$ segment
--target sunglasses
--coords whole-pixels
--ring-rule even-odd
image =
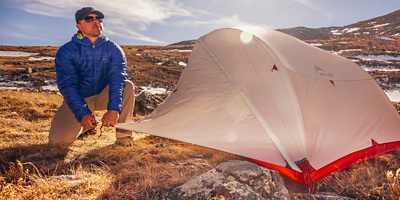
[[[89,16],[84,19],[86,22],[91,22],[95,20],[96,20],[100,23],[104,22],[103,21],[103,18],[100,18],[96,16],[97,17]]]

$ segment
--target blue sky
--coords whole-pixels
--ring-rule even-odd
[[[315,28],[333,26],[342,26],[390,13],[400,8],[400,0],[84,0],[0,0],[0,45],[31,46],[31,45],[58,46],[68,42],[76,30],[74,16],[75,12],[82,7],[91,6],[105,13],[105,35],[115,42],[121,45],[165,45],[189,39],[195,39],[215,29],[235,26],[252,25],[273,28],[288,28],[300,26]]]

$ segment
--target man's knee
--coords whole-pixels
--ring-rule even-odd
[[[135,90],[135,88],[133,82],[129,81],[131,80],[126,80],[125,82],[126,84],[124,89],[124,93],[131,93],[133,94]]]

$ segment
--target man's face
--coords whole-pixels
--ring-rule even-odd
[[[97,18],[98,16],[94,14],[90,14],[88,17],[83,20],[80,20],[78,24],[76,24],[76,26],[81,32],[84,37],[98,37],[102,35],[103,30],[102,19]]]

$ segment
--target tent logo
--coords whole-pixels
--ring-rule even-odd
[[[329,72],[328,72],[321,68],[317,66],[314,66],[315,68],[316,73],[320,75],[320,76],[327,77],[335,77],[334,75]]]

